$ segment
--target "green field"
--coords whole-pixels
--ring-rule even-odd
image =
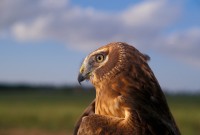
[[[0,135],[23,135],[27,134],[48,135],[48,134],[53,135],[53,134],[57,135],[72,134],[73,127],[77,119],[81,113],[84,109],[94,97],[94,93],[91,94],[91,92],[77,90],[69,92],[65,90],[66,91],[30,91],[16,92],[12,91],[8,92],[0,92]],[[167,96],[171,110],[183,135],[200,135],[200,96]]]

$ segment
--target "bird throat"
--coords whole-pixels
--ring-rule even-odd
[[[107,90],[108,91],[100,90],[96,89],[96,99],[95,110],[95,114],[103,115],[107,115],[115,117],[124,118],[125,116],[125,110],[120,106],[121,104],[121,96],[116,94],[117,93],[111,93],[111,92]]]

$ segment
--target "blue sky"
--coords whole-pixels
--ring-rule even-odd
[[[144,53],[148,54],[151,58],[150,65],[162,87],[171,91],[200,91],[200,18],[199,14],[200,10],[200,2],[197,0],[179,0],[175,1],[171,0],[108,0],[110,1],[102,0],[56,0],[58,1],[50,0],[14,0],[1,0],[0,7],[0,82],[11,83],[49,84],[57,85],[70,84],[78,85],[77,80],[77,75],[81,62],[88,53],[97,48],[110,42],[117,41],[121,41],[126,42],[134,46]]]

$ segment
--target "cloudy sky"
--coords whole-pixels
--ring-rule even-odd
[[[89,52],[101,46],[114,41],[123,41],[135,46],[142,52],[148,54],[151,58],[150,65],[160,83],[163,88],[173,91],[200,91],[200,2],[196,0],[112,0],[35,0],[0,0],[0,82],[7,83],[51,84],[55,85],[72,84],[77,84],[77,75],[82,60]]]

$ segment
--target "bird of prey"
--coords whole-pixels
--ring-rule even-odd
[[[148,64],[149,56],[143,54],[134,47],[122,42],[114,42],[104,46],[89,54],[84,60],[80,69],[78,79],[79,83],[85,80],[90,80],[96,90],[96,97],[86,109],[76,124],[74,131],[74,135],[180,135],[180,132],[170,111],[165,97],[157,80]]]

